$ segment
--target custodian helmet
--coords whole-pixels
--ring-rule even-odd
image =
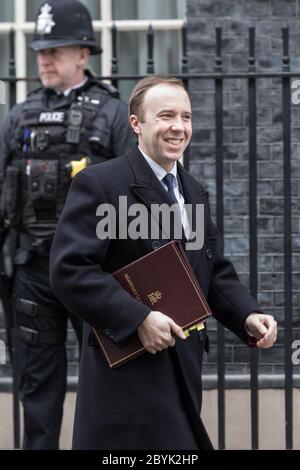
[[[37,15],[34,35],[33,40],[29,46],[33,50],[37,51],[45,49],[66,46],[79,46],[88,47],[92,54],[98,54],[102,52],[101,47],[96,43],[90,13],[84,4],[77,0],[46,0],[40,7]]]

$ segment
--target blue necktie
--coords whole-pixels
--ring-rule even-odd
[[[178,204],[178,201],[175,195],[174,190],[174,180],[175,176],[171,173],[168,173],[164,176],[163,180],[166,185],[167,186],[169,195],[172,202]]]

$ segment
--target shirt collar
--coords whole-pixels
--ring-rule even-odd
[[[71,92],[71,91],[79,88],[83,86],[88,81],[88,77],[86,75],[84,78],[79,84],[67,89],[62,92],[56,92],[58,95],[63,94],[66,98]]]
[[[157,163],[144,153],[142,149],[138,146],[139,149],[145,159],[160,182],[161,182],[167,173],[170,173],[174,175],[175,179],[175,187],[177,184],[177,162],[173,165],[172,169],[168,172]]]

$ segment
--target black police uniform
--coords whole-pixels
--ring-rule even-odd
[[[1,224],[5,229],[9,228],[18,234],[19,247],[15,257],[14,292],[20,334],[21,392],[24,409],[24,449],[57,449],[61,424],[66,386],[66,360],[65,341],[68,312],[52,293],[49,283],[49,252],[57,221],[62,210],[71,180],[78,168],[121,155],[133,137],[127,122],[127,106],[119,98],[117,91],[111,87],[99,82],[86,71],[86,82],[78,88],[72,90],[67,96],[42,88],[31,92],[24,103],[16,105],[9,114],[0,133],[0,144]],[[91,54],[99,54],[102,48],[96,44],[90,14],[86,7],[77,0],[47,0],[41,5],[37,15],[35,33],[30,47],[37,51],[65,46],[79,46],[88,47]],[[80,341],[81,329],[80,320],[73,317],[72,321]]]
[[[11,110],[1,130],[0,143],[1,224],[6,229],[13,229],[18,235],[18,248],[15,258],[14,289],[15,303],[20,334],[21,392],[24,409],[24,449],[57,449],[61,424],[66,386],[66,360],[65,341],[68,312],[52,293],[49,283],[49,252],[57,221],[61,213],[72,178],[79,168],[121,155],[133,137],[127,121],[127,106],[120,100],[117,92],[114,88],[97,81],[90,73],[86,72],[86,82],[66,95],[49,89],[39,88],[29,94],[25,102],[17,105]],[[96,44],[90,14],[86,7],[77,0],[47,0],[41,5],[37,15],[35,33],[30,47],[35,51],[66,46],[77,46],[88,47],[91,54],[99,54],[102,48]],[[73,317],[72,321],[79,339],[82,331],[80,320]]]
[[[69,96],[58,95],[53,91],[40,88],[30,93],[26,101],[14,107],[9,114],[2,129],[0,140],[1,169],[4,174],[4,184],[2,192],[2,207],[5,225],[16,230],[19,235],[19,246],[15,259],[14,291],[21,338],[21,388],[25,424],[24,449],[57,449],[58,443],[66,385],[66,361],[65,340],[68,312],[52,293],[49,283],[49,252],[57,220],[62,209],[71,178],[72,163],[86,157],[85,163],[97,162],[121,155],[133,137],[127,123],[127,107],[117,96],[116,91],[98,82],[89,74],[87,81],[81,88],[72,90]],[[79,337],[82,333],[79,319],[73,318],[73,324]]]

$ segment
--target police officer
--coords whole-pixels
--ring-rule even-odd
[[[59,439],[66,385],[66,357],[65,342],[67,319],[70,314],[55,297],[50,288],[48,266],[50,248],[57,221],[63,208],[69,186],[77,171],[92,163],[96,163],[121,155],[132,138],[127,121],[127,108],[114,88],[98,81],[85,69],[90,54],[98,54],[102,51],[95,41],[90,15],[86,7],[77,0],[48,0],[41,5],[37,15],[35,33],[30,47],[37,52],[37,63],[42,86],[29,94],[25,102],[17,105],[11,110],[4,124],[0,138],[3,225],[17,232],[19,241],[15,259],[14,294],[21,341],[21,391],[24,410],[24,449],[57,449]],[[77,335],[81,335],[81,323],[73,317]]]

